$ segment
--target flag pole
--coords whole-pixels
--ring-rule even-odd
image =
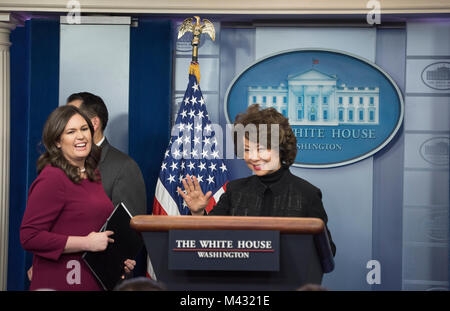
[[[192,53],[192,60],[189,69],[189,74],[195,75],[197,79],[197,83],[200,84],[200,73],[198,61],[198,50],[200,43],[200,36],[203,32],[209,35],[214,42],[215,38],[215,29],[213,23],[206,19],[203,19],[203,24],[200,23],[200,16],[194,16],[195,20],[195,24],[193,18],[188,18],[184,20],[180,27],[178,34],[178,40],[187,32],[193,32],[193,38],[191,44],[193,48]]]

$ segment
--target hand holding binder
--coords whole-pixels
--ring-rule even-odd
[[[114,243],[114,239],[110,238],[114,233],[115,232],[107,230],[109,231],[102,231],[98,233],[96,232],[92,232],[87,236],[88,240],[87,250],[94,252],[104,251],[107,247],[109,243]]]
[[[85,252],[82,257],[105,290],[112,290],[120,279],[124,273],[124,263],[126,259],[134,259],[142,247],[143,243],[141,235],[130,227],[130,221],[132,217],[130,213],[123,203],[119,203],[100,231],[111,231],[115,233],[111,237],[115,243],[109,243],[105,251],[99,252]]]

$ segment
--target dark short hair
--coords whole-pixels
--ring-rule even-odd
[[[243,137],[237,137],[241,134],[235,129],[239,125],[245,126],[252,124],[256,125],[257,135],[257,141],[259,144],[260,132],[262,127],[259,125],[266,125],[267,134],[266,141],[266,147],[269,149],[279,147],[280,161],[283,165],[289,166],[293,164],[297,153],[296,138],[291,127],[290,127],[288,118],[284,117],[280,112],[273,108],[260,109],[259,104],[253,104],[243,113],[237,115],[235,120],[233,129],[234,133],[235,152],[237,155],[237,144],[242,144]],[[278,125],[279,134],[278,141],[278,146],[271,146],[271,135],[272,125]],[[244,133],[247,139],[249,139],[249,131]]]
[[[84,113],[74,106],[60,106],[53,111],[49,116],[44,126],[42,137],[42,142],[45,148],[45,152],[40,156],[37,162],[37,168],[38,174],[49,164],[55,167],[62,169],[70,180],[75,183],[80,183],[81,179],[79,175],[78,167],[71,164],[64,156],[61,149],[57,147],[57,142],[59,142],[62,135],[67,124],[72,117],[77,114],[81,115],[86,121],[90,129],[92,141],[91,150],[85,162],[86,173],[89,180],[94,181],[98,181],[99,179],[98,172],[96,171],[98,162],[100,157],[100,149],[93,143],[94,128],[89,118]]]
[[[65,103],[69,103],[76,100],[80,100],[83,101],[83,97],[79,94],[83,94],[81,93],[73,93],[75,94],[71,94],[67,99],[67,102]]]
[[[67,99],[67,104],[75,100],[81,100],[82,102],[80,108],[90,118],[97,117],[101,120],[102,131],[104,131],[107,125],[108,121],[108,111],[106,106],[102,98],[94,94],[87,92],[82,92],[78,93],[71,94]]]
[[[164,284],[145,277],[137,277],[131,279],[125,280],[117,285],[114,289],[114,291],[163,291],[167,290]]]

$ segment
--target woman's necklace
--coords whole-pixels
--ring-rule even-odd
[[[82,168],[80,168],[80,173],[84,173],[86,170],[84,167]]]

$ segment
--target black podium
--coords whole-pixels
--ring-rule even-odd
[[[334,262],[324,224],[321,219],[313,218],[215,216],[154,216],[146,215],[133,217],[131,221],[131,227],[142,233],[157,279],[165,284],[169,290],[294,290],[307,283],[321,284],[323,274],[330,272],[334,269]],[[253,231],[279,231],[279,271],[221,271],[220,265],[213,270],[174,270],[169,267],[169,252],[173,250],[169,245],[170,232],[179,230],[196,231],[200,230]]]

